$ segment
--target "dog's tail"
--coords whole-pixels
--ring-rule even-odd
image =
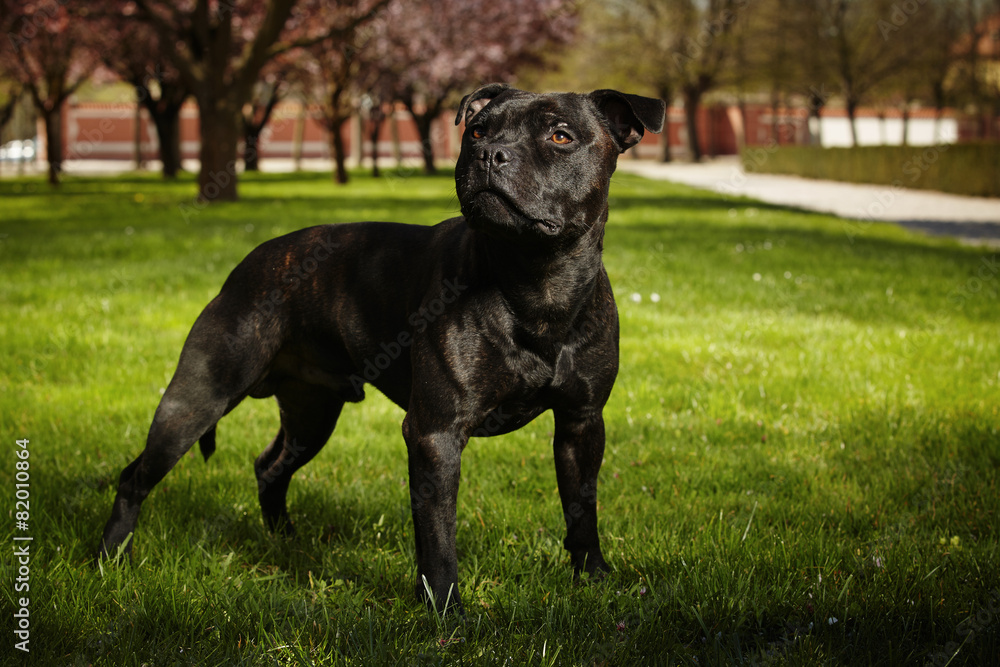
[[[216,447],[216,430],[217,426],[213,425],[199,440],[199,447],[204,459],[206,462],[215,451]]]

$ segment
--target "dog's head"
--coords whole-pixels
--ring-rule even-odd
[[[587,94],[565,93],[536,95],[501,84],[489,84],[463,98],[455,121],[466,125],[456,172],[456,184],[462,212],[472,227],[494,235],[528,241],[577,238],[606,220],[608,188],[619,154],[640,142],[645,130],[658,133],[662,130],[665,108],[664,101],[604,89]]]

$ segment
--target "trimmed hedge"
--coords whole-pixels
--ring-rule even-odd
[[[743,167],[749,172],[795,175],[811,178],[933,190],[964,195],[1000,197],[1000,143],[974,143],[932,146],[870,146],[850,148],[827,148],[796,146],[777,146],[749,147],[742,152]]]

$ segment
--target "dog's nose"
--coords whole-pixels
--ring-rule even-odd
[[[511,161],[513,157],[512,153],[509,148],[502,146],[487,146],[482,148],[479,157],[480,160],[488,165],[499,167]]]

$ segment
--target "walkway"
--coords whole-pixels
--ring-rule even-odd
[[[959,196],[930,191],[905,189],[891,186],[855,184],[744,172],[736,158],[724,158],[698,164],[642,162],[624,158],[619,161],[619,170],[655,179],[671,181],[730,195],[745,196],[769,203],[828,213],[850,219],[891,222],[928,234],[954,236],[970,243],[1000,246],[1000,199]]]

